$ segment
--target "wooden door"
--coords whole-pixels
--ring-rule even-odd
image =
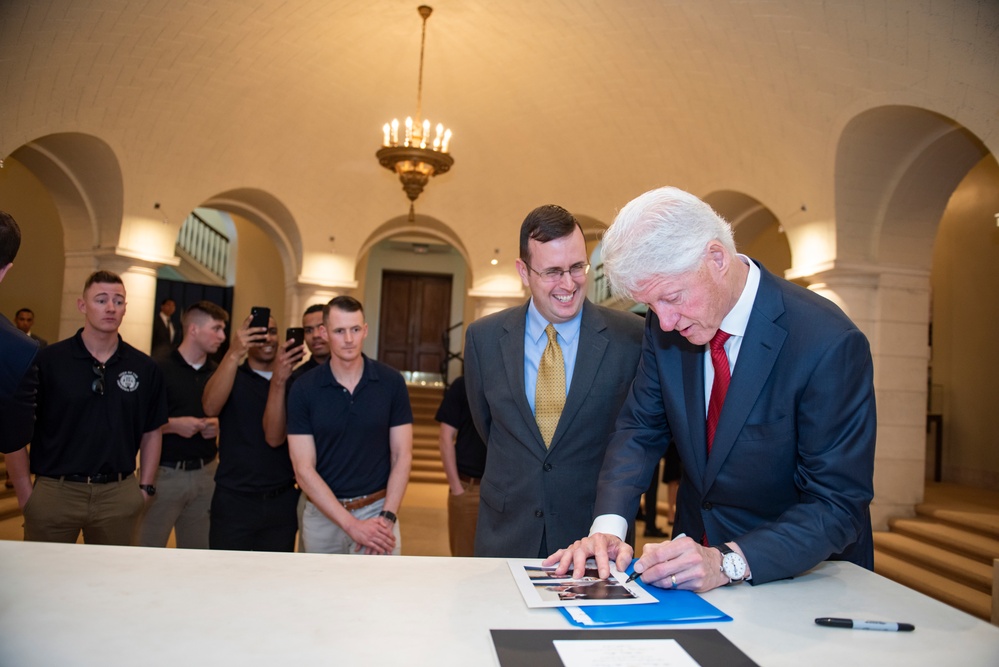
[[[383,362],[401,371],[413,371],[439,373],[446,356],[442,341],[442,335],[450,325],[450,308],[452,277],[447,275],[405,273],[385,271],[382,278],[382,291],[379,330],[378,359]]]

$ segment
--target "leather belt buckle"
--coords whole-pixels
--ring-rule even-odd
[[[386,497],[386,489],[383,489],[367,495],[350,498],[340,501],[343,507],[349,511],[353,511],[370,505]]]

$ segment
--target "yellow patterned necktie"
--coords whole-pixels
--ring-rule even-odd
[[[561,348],[557,341],[557,333],[553,325],[549,324],[545,330],[548,337],[548,343],[540,359],[537,378],[535,404],[536,420],[546,447],[549,447],[558,424],[566,396],[566,385],[565,370]]]

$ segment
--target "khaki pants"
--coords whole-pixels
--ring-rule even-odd
[[[144,498],[138,487],[138,480],[132,475],[119,482],[104,484],[91,484],[65,481],[41,476],[37,477],[32,493],[24,509],[25,541],[76,543],[81,531],[86,544],[131,545],[137,522],[144,505]]]
[[[138,545],[152,547],[167,547],[171,532],[175,530],[175,543],[177,548],[209,549],[210,507],[215,487],[214,478],[218,463],[216,459],[198,470],[185,470],[162,466],[158,468],[156,480],[157,493],[151,498],[141,521]]]
[[[467,482],[462,479],[461,484],[465,490],[463,494],[455,496],[449,490],[447,503],[449,543],[452,556],[470,557],[474,555],[474,546],[480,499],[480,485],[478,481]]]
[[[332,521],[317,507],[307,499],[303,514],[302,525],[303,542],[307,553],[345,554],[356,555],[362,553],[361,548],[339,525]],[[383,498],[369,505],[351,511],[352,515],[360,521],[377,517],[384,507],[385,499]],[[394,523],[395,548],[390,554],[401,555],[401,534],[399,522]]]

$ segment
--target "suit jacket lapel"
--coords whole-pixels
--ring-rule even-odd
[[[760,284],[720,418],[705,475],[705,491],[710,486],[734,444],[771,373],[787,335],[787,331],[773,322],[784,312],[782,293],[774,278],[761,266]]]
[[[554,450],[561,438],[571,426],[576,415],[581,407],[594,383],[595,377],[608,345],[608,340],[602,333],[606,328],[606,322],[597,309],[588,301],[584,301],[572,381],[567,396],[559,422],[548,451]]]
[[[535,416],[527,400],[524,379],[524,342],[528,302],[524,306],[511,311],[503,325],[505,332],[499,341],[501,355],[509,390],[525,424],[526,431],[532,434],[543,455],[546,450]]]

